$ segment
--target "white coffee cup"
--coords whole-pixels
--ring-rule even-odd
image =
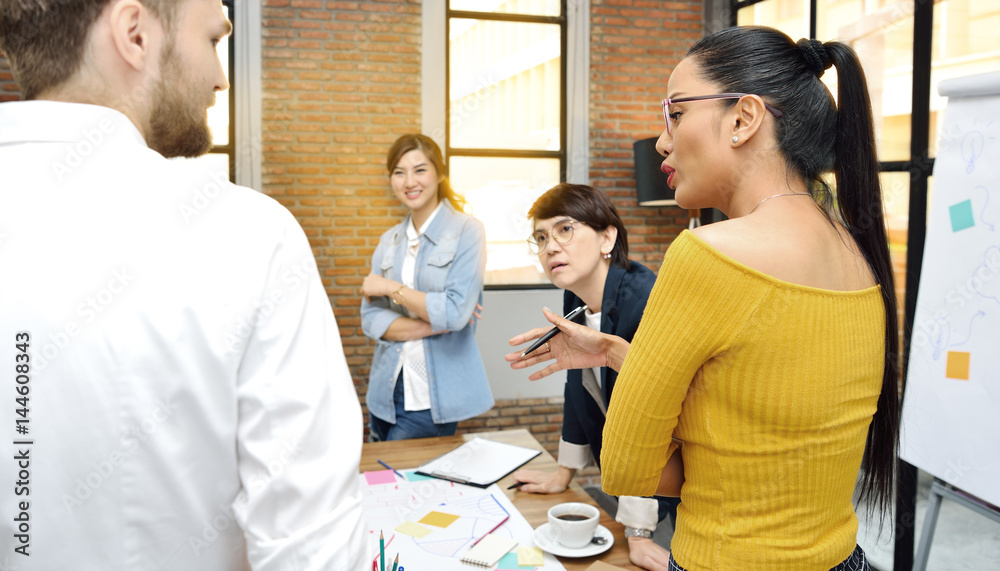
[[[569,548],[580,548],[589,544],[594,536],[598,525],[600,511],[596,507],[582,503],[571,502],[556,505],[548,510],[548,520],[553,538],[562,545]]]

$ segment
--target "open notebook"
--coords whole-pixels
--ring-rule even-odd
[[[468,551],[461,559],[462,562],[485,567],[492,567],[498,563],[501,558],[517,546],[517,541],[511,538],[491,534],[487,535]]]
[[[509,474],[541,453],[537,450],[480,438],[474,438],[455,449],[418,467],[416,473],[479,487],[487,487]]]

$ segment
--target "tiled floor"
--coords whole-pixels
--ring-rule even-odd
[[[951,501],[946,499],[942,502],[926,571],[1000,571],[1000,524]],[[879,571],[893,571],[893,543],[889,536],[892,528],[891,521],[886,524],[881,538],[877,537],[877,525],[862,520],[858,535],[858,541],[866,553],[873,568]],[[918,495],[916,519],[916,530],[918,542],[923,529],[924,515],[932,479],[928,474],[921,472],[918,478]],[[617,501],[597,488],[592,486],[584,488],[612,517],[617,509]],[[654,541],[668,549],[673,531],[668,521],[663,521],[654,534]]]

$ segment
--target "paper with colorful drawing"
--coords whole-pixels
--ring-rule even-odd
[[[396,476],[394,483],[376,483],[384,480],[360,474],[363,497],[363,509],[369,528],[367,532],[370,555],[373,559],[379,556],[379,533],[383,532],[386,540],[385,555],[387,561],[399,554],[400,566],[410,571],[470,571],[476,568],[460,561],[474,542],[492,529],[509,514],[509,519],[492,534],[515,540],[518,546],[534,547],[532,528],[501,489],[495,484],[484,489],[436,479],[416,479],[413,471],[404,471],[406,482]],[[534,569],[538,571],[566,571],[553,555],[545,553],[540,565],[507,567],[500,565],[502,569]],[[518,550],[516,546],[507,557],[516,562]]]

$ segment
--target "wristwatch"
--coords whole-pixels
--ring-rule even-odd
[[[624,532],[625,538],[634,537],[639,537],[648,539],[652,539],[653,532],[649,530],[638,528],[630,527],[626,526]]]
[[[408,287],[404,284],[398,289],[390,295],[391,302],[397,305],[402,305],[405,299],[402,293],[402,290]],[[402,301],[397,301],[395,297],[398,295]]]

